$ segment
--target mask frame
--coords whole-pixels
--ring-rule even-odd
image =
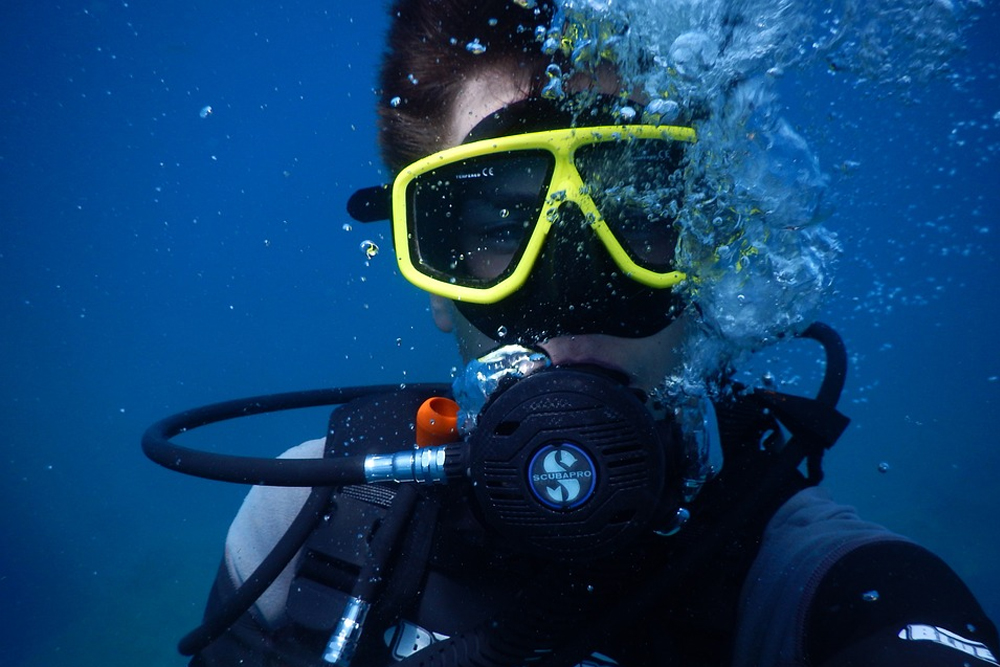
[[[633,143],[643,141],[694,143],[696,132],[689,127],[642,125],[600,125],[535,132],[475,141],[432,154],[406,167],[395,179],[392,188],[392,219],[394,246],[400,271],[408,281],[426,291],[456,301],[492,305],[510,296],[526,283],[547,239],[552,235],[560,217],[559,210],[568,202],[574,203],[619,270],[638,283],[656,289],[671,289],[685,279],[685,274],[670,267],[666,270],[646,264],[605,218],[580,170],[575,154],[584,147],[615,142]],[[513,158],[519,155],[544,153],[551,158],[551,171],[542,184],[535,219],[527,221],[528,229],[508,267],[494,278],[478,280],[458,277],[430,264],[420,246],[421,232],[416,190],[422,182],[432,180],[447,167],[461,165],[470,171],[465,177],[491,178],[492,166],[477,168],[475,159],[505,155]]]

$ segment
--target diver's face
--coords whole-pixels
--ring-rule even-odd
[[[679,348],[683,340],[687,317],[683,314],[671,324],[653,335],[641,338],[627,338],[603,334],[587,334],[553,337],[538,345],[549,355],[555,364],[594,364],[624,373],[629,377],[631,385],[647,391],[657,386],[680,362]],[[472,129],[490,113],[525,98],[525,87],[505,73],[484,72],[467,80],[458,97],[445,133],[447,147],[459,145]],[[477,329],[448,301],[440,297],[431,296],[432,310],[436,324],[442,331],[455,333],[461,355],[465,361],[479,357],[497,347],[497,343]],[[600,88],[608,88],[607,93],[616,93],[617,80],[599,78],[595,84]],[[484,271],[488,271],[490,258],[482,257]]]

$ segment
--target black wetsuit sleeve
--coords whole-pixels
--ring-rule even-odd
[[[882,542],[857,548],[834,565],[818,587],[807,620],[805,645],[810,664],[820,667],[930,666],[985,667],[996,665],[1000,651],[997,630],[967,587],[945,563],[922,547],[906,542]]]

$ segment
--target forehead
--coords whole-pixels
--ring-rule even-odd
[[[445,133],[445,148],[459,145],[476,125],[490,114],[504,107],[528,98],[532,89],[532,73],[526,69],[509,69],[498,67],[476,71],[467,78],[459,89]],[[621,80],[612,68],[603,65],[594,72],[575,74],[566,84],[566,89],[571,94],[584,91],[606,95],[614,95],[621,92]],[[645,98],[638,90],[629,98],[641,101]]]
[[[458,146],[472,129],[491,113],[497,110],[526,98],[524,87],[512,78],[498,75],[489,71],[478,73],[465,81],[456,99],[445,138],[447,147]]]

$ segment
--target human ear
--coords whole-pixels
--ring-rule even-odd
[[[455,322],[454,317],[453,306],[449,300],[437,295],[430,295],[431,312],[436,326],[444,333],[449,333],[453,331]]]

